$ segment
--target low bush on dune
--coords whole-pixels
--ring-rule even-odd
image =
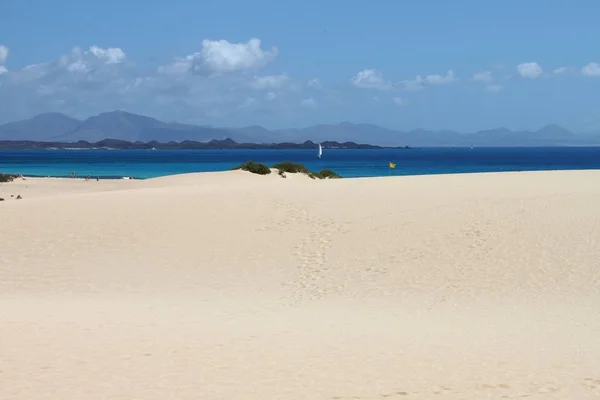
[[[257,174],[264,175],[270,174],[271,172],[270,168],[264,164],[258,163],[256,163],[252,161],[249,161],[245,163],[233,168],[233,170],[242,170]]]
[[[17,176],[18,175],[8,174],[4,174],[0,173],[0,183],[12,182]]]
[[[303,164],[286,161],[273,165],[271,168],[278,170],[278,175],[284,178],[286,177],[285,173],[301,173],[306,175],[312,179],[336,179],[342,177],[330,169],[324,169],[319,172],[312,172],[305,166]],[[270,168],[264,164],[256,163],[252,161],[249,161],[245,163],[233,168],[235,170],[243,170],[258,174],[265,175],[271,172]]]
[[[333,171],[328,169],[324,169],[319,172],[313,172],[309,171],[307,167],[302,164],[290,162],[284,162],[273,165],[272,168],[278,169],[280,174],[284,172],[291,173],[303,173],[307,175],[312,179],[325,179],[340,178],[342,177]]]
[[[315,175],[318,175],[316,176],[322,179],[337,179],[341,178],[341,176],[333,171],[328,169],[324,169]]]
[[[272,167],[281,171],[289,173],[302,173],[309,174],[310,172],[304,165],[287,161],[273,165]]]

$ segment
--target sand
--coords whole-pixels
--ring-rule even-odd
[[[328,180],[312,180],[303,176],[258,176],[240,171],[183,175],[140,181],[87,181],[68,179],[31,179],[0,185],[0,261],[0,399],[139,399],[362,399],[599,399],[600,391],[600,171],[534,172]],[[22,201],[9,197],[21,193]]]

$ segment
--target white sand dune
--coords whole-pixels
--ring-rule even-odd
[[[96,181],[35,179],[0,185],[0,261],[0,399],[140,399],[500,399],[600,399],[600,171],[534,172],[329,180],[324,181],[288,174],[288,179],[235,172],[192,174],[141,181]]]

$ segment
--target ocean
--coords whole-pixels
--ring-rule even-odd
[[[0,150],[0,173],[15,173],[31,176],[66,177],[73,171],[78,175],[105,178],[118,178],[126,176],[142,179],[168,175],[195,172],[224,171],[249,160],[270,165],[283,161],[291,161],[305,164],[311,170],[331,169],[344,177],[368,177],[379,176],[514,171],[593,169],[600,169],[600,147],[587,147],[583,148],[569,147],[555,148],[430,148],[358,150],[324,149],[323,157],[318,159],[314,150],[78,150]],[[389,162],[395,163],[397,168],[389,169]]]

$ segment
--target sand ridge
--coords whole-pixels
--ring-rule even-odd
[[[319,181],[291,174],[284,178],[231,171],[220,173],[191,174],[140,181],[92,181],[37,179],[0,185],[0,197],[19,188],[24,200],[0,202],[0,332],[0,397],[8,399],[232,399],[376,399],[485,398],[600,399],[600,268],[600,185],[600,171],[566,171],[369,178]]]

